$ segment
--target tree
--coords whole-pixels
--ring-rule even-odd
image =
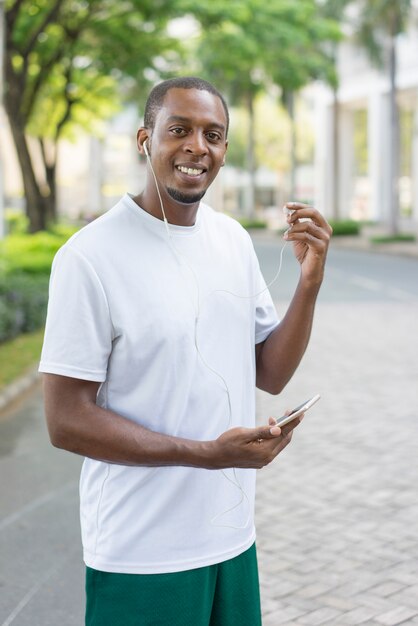
[[[338,79],[337,66],[338,40],[330,41],[330,57],[335,69],[335,80],[329,82],[333,93],[332,116],[332,138],[333,170],[333,174],[331,183],[332,187],[332,199],[333,215],[334,221],[340,218],[339,198],[340,158],[339,125],[340,125],[340,104],[338,98]],[[324,16],[338,22],[342,22],[344,17],[345,10],[347,6],[352,0],[327,0],[319,7]]]
[[[247,212],[253,211],[255,195],[255,174],[256,170],[255,151],[256,139],[254,129],[254,99],[259,92],[266,89],[273,83],[281,87],[283,93],[292,93],[314,78],[329,76],[334,73],[323,42],[339,37],[339,30],[335,22],[320,17],[317,6],[313,0],[300,0],[297,4],[282,0],[266,3],[262,0],[247,0],[239,3],[239,11],[234,2],[229,6],[231,12],[236,9],[232,22],[230,16],[205,28],[196,56],[202,64],[203,72],[226,92],[232,104],[241,104],[247,108],[249,122],[247,152],[247,168],[250,174],[250,184],[247,194]]]
[[[119,98],[118,78],[128,75],[144,83],[146,68],[153,67],[156,60],[175,47],[165,30],[166,23],[175,8],[175,0],[125,0],[119,3],[107,0],[6,0],[5,105],[21,169],[28,216],[32,232],[45,228],[48,220],[54,218],[56,210],[56,171],[58,142],[63,133],[71,131],[71,124],[91,129],[95,121],[113,112]],[[28,136],[36,137],[43,167],[40,174],[34,166],[34,157]]]
[[[405,31],[407,27],[413,4],[412,0],[362,0],[360,6],[359,21],[357,31],[357,41],[366,49],[372,62],[380,68],[386,67],[389,75],[390,89],[389,96],[390,124],[388,129],[390,138],[389,142],[390,148],[389,152],[390,208],[389,226],[391,235],[399,233],[399,176],[400,164],[399,113],[397,98],[396,78],[397,74],[397,57],[396,42],[398,35]]]
[[[249,174],[250,180],[246,195],[245,210],[248,217],[252,218],[255,205],[255,177],[256,171],[255,148],[256,141],[255,132],[254,103],[255,97],[265,86],[261,72],[257,72],[257,59],[260,55],[259,45],[253,38],[246,36],[241,24],[226,22],[217,27],[205,32],[200,41],[196,56],[202,64],[201,74],[211,80],[225,92],[231,105],[243,105],[248,113],[248,129],[246,147],[246,168]]]
[[[297,157],[296,128],[296,112],[295,108],[296,94],[312,80],[321,79],[332,85],[336,84],[336,77],[335,66],[330,51],[330,46],[341,39],[340,25],[334,20],[323,15],[316,3],[309,0],[304,0],[295,4],[292,21],[287,24],[286,38],[284,40],[282,57],[279,62],[275,63],[275,59],[273,42],[265,47],[269,55],[269,65],[272,69],[270,74],[273,82],[281,88],[283,102],[288,112],[291,132],[290,151],[290,182],[288,191],[291,198],[295,198]]]

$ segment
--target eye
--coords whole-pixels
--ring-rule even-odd
[[[208,140],[212,142],[221,141],[222,137],[221,136],[218,132],[211,131],[206,134]]]
[[[180,127],[175,127],[171,129],[170,128],[170,132],[177,136],[183,136],[186,132],[184,128]]]

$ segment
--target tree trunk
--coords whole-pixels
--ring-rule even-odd
[[[46,217],[47,224],[56,222],[57,218],[57,192],[56,177],[57,165],[58,147],[57,142],[53,142],[52,145],[47,145],[45,140],[41,138],[39,140],[39,144],[42,156],[46,182],[46,187],[44,195],[45,199]]]
[[[396,44],[396,37],[392,34],[390,38],[389,61],[390,83],[390,143],[389,166],[390,167],[389,178],[391,186],[390,193],[390,205],[389,226],[391,235],[396,235],[399,231],[399,163],[400,157],[399,134],[399,114],[397,102],[396,77],[397,69]]]
[[[26,137],[24,132],[24,128],[20,125],[16,115],[8,111],[8,116],[18,158],[21,170],[26,204],[26,211],[29,221],[29,231],[33,233],[46,228],[46,202],[36,178]]]
[[[247,100],[247,107],[249,118],[249,136],[247,148],[247,169],[249,176],[249,184],[247,189],[245,207],[247,219],[253,219],[255,215],[256,191],[256,171],[255,148],[255,125],[254,102],[253,94],[249,93]]]

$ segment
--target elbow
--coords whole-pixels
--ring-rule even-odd
[[[49,438],[52,445],[53,446],[60,449],[68,449],[67,437],[64,429],[55,427],[48,429],[49,434]]]
[[[47,425],[49,436],[50,441],[52,445],[56,448],[63,449],[69,451],[73,451],[73,447],[71,444],[71,435],[68,429],[65,425],[65,421],[60,419],[56,416],[47,416]]]
[[[257,388],[268,393],[272,395],[279,395],[285,387],[285,384],[281,384],[280,382],[272,380],[260,380],[257,378],[256,384]]]

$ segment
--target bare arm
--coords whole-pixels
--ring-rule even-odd
[[[44,374],[44,387],[45,409],[49,433],[53,445],[78,454],[103,461],[125,465],[161,466],[178,465],[216,469],[231,467],[248,467],[259,468],[271,462],[290,441],[292,429],[300,422],[295,420],[281,429],[271,425],[251,429],[243,428],[233,428],[222,434],[218,439],[211,441],[197,441],[166,435],[152,431],[112,411],[97,406],[96,398],[100,383],[71,378],[52,374]]]
[[[325,262],[332,229],[320,213],[313,208],[302,204],[288,203],[288,207],[294,210],[294,214],[288,217],[290,229],[285,237],[289,241],[293,242],[295,255],[301,266],[300,280],[287,312],[279,325],[264,342],[256,346],[257,373],[256,382],[259,388],[274,394],[280,393],[290,379],[297,368],[307,347],[311,332],[316,299],[323,279]],[[299,218],[310,218],[310,221],[300,223]]]

